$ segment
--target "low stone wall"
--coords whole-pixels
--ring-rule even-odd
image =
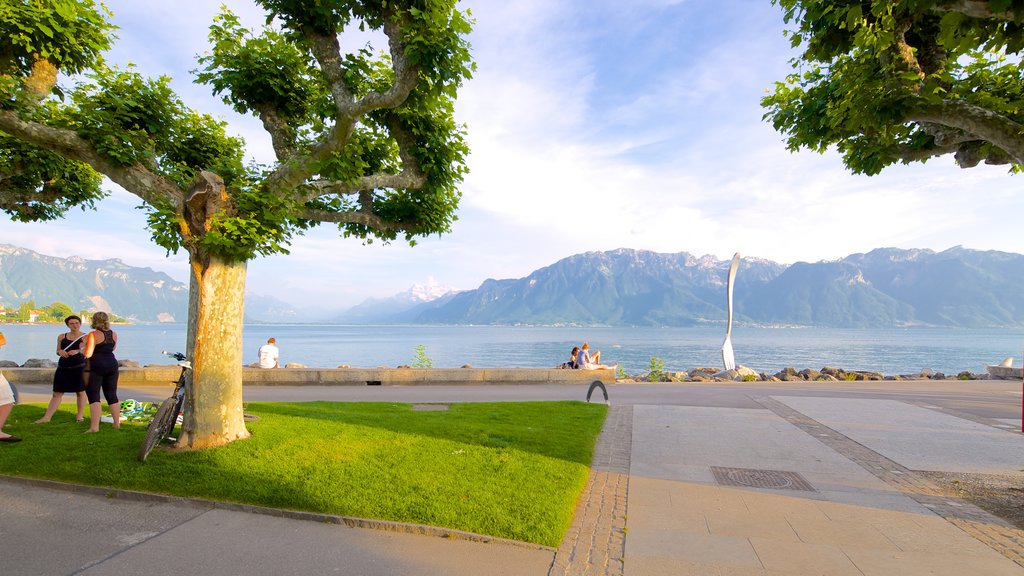
[[[243,371],[243,385],[248,386],[264,386],[285,385],[290,386],[313,385],[323,386],[412,385],[574,384],[585,385],[597,380],[607,385],[615,382],[615,370],[581,370],[514,368],[437,368],[427,369],[405,368],[337,368],[331,369],[299,368],[262,369],[245,367]],[[171,365],[120,369],[119,384],[127,386],[174,384],[180,372],[180,367]],[[1,368],[0,372],[13,384],[48,384],[52,382],[54,368]]]

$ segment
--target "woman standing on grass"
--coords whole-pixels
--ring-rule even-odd
[[[53,393],[46,411],[43,417],[34,422],[39,423],[45,423],[49,422],[59,407],[64,393],[75,393],[77,401],[76,421],[83,421],[84,408],[86,403],[85,384],[83,377],[83,372],[85,365],[85,357],[82,349],[85,343],[85,334],[80,330],[82,322],[80,317],[76,315],[71,315],[64,320],[69,332],[57,336],[57,345],[58,365],[53,378]]]
[[[93,330],[87,335],[84,355],[88,362],[85,368],[86,382],[86,392],[89,402],[90,426],[86,433],[98,432],[101,415],[100,394],[101,390],[109,406],[114,428],[118,430],[120,423],[120,404],[117,397],[118,363],[114,353],[117,341],[117,334],[110,328],[108,315],[104,312],[95,312],[92,317],[91,326]]]

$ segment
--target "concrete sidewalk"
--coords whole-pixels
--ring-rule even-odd
[[[1024,464],[1024,437],[901,402],[839,398],[783,397],[754,399],[764,405],[764,410],[681,406],[634,406],[625,555],[625,575],[698,574],[882,575],[947,574],[1024,575],[1024,533],[965,502],[942,497],[938,488],[912,470],[960,470],[1016,474]]]
[[[1024,464],[1024,438],[1011,422],[952,412],[927,400],[913,401],[855,394],[837,398],[835,385],[820,393],[808,385],[799,393],[758,395],[749,388],[725,386],[708,395],[690,394],[692,403],[622,402],[629,388],[610,390],[613,404],[596,452],[590,480],[580,501],[575,520],[558,550],[501,541],[479,541],[423,535],[416,526],[405,532],[363,529],[188,502],[180,499],[128,500],[85,491],[57,490],[15,481],[0,481],[0,572],[7,574],[245,574],[625,574],[629,576],[696,574],[879,575],[949,574],[1024,575],[1024,533],[965,502],[944,496],[919,470],[961,471],[1020,475]],[[1010,387],[993,393],[994,402],[1020,407],[1020,394]],[[519,389],[489,392],[531,400]]]

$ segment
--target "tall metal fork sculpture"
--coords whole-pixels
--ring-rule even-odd
[[[736,366],[733,349],[731,341],[731,331],[733,315],[733,293],[735,278],[737,272],[740,259],[740,253],[735,253],[729,269],[727,284],[727,306],[728,314],[726,335],[722,349],[722,354],[725,370],[733,370]]]

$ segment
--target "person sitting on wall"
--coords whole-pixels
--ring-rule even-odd
[[[600,363],[600,351],[595,352],[592,356],[589,351],[589,343],[584,342],[581,349],[578,352],[576,356],[576,361],[579,368],[591,370],[598,369],[613,369],[617,367],[617,364],[613,365],[604,365]]]
[[[579,351],[579,347],[573,347],[571,352],[569,361],[565,362],[561,364],[560,368],[565,369],[577,369],[580,367],[577,362],[577,358]]]
[[[276,346],[276,339],[272,337],[268,339],[267,343],[259,348],[258,354],[259,360],[258,364],[260,368],[279,368],[279,350]]]

